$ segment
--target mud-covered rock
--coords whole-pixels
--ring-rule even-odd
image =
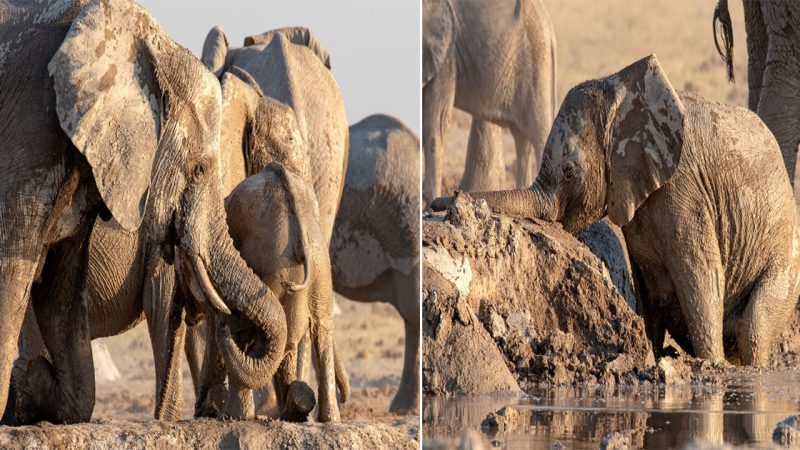
[[[481,424],[481,428],[489,432],[507,432],[519,426],[525,427],[530,421],[531,410],[520,410],[510,406],[506,406],[497,411],[488,414]]]
[[[599,446],[599,450],[627,450],[632,448],[631,437],[631,433],[615,431],[605,435],[602,439]]]
[[[772,435],[772,439],[775,444],[792,448],[796,448],[800,447],[800,416],[795,415],[788,417],[779,423],[777,425]]]
[[[432,394],[456,392],[442,379],[451,379],[462,370],[477,370],[471,366],[492,367],[480,376],[483,384],[508,386],[509,372],[523,389],[534,383],[568,384],[574,382],[605,384],[637,382],[643,372],[654,367],[653,354],[642,322],[619,291],[607,267],[579,240],[556,224],[542,221],[493,215],[482,201],[472,202],[467,195],[459,194],[445,217],[437,216],[425,219],[423,225],[423,387]],[[453,339],[454,330],[469,337]],[[460,385],[460,392],[473,392]],[[453,355],[459,360],[447,362]]]
[[[392,427],[384,424],[363,422],[328,424],[298,424],[279,421],[221,421],[210,419],[198,419],[176,422],[150,421],[146,422],[114,421],[74,425],[55,425],[44,423],[34,426],[12,427],[0,427],[0,448],[9,449],[35,448],[68,450],[73,449],[104,448],[157,449],[163,448],[178,449],[254,448],[269,449],[298,448],[339,448],[362,449],[386,448],[417,449],[419,445],[416,425],[411,423],[404,427]]]

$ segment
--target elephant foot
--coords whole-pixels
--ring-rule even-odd
[[[316,399],[313,391],[304,381],[296,380],[290,384],[287,392],[285,409],[281,416],[282,420],[290,422],[304,422],[308,421],[308,417],[316,404]]]
[[[88,421],[89,417],[74,417],[63,411],[59,414],[53,407],[58,402],[55,395],[57,382],[54,375],[54,371],[50,362],[42,356],[38,356],[27,364],[15,381],[16,386],[15,393],[16,394],[13,420],[16,425],[30,424],[42,421],[46,421],[58,423],[70,423]]]
[[[406,393],[398,392],[393,399],[390,405],[389,412],[396,414],[406,414],[418,411],[419,403],[419,398],[415,395],[409,395]]]
[[[195,417],[200,417],[217,418],[221,416],[221,412],[226,398],[228,394],[224,383],[214,384],[214,385],[199,396],[195,404]]]
[[[226,418],[242,420],[252,419],[255,414],[255,408],[253,400],[253,394],[252,389],[237,386],[232,382],[228,392],[228,396],[225,402],[222,412],[222,417]]]

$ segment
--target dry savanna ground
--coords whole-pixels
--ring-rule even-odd
[[[335,318],[335,334],[339,350],[342,354],[350,377],[351,399],[341,407],[343,420],[376,420],[390,425],[403,418],[388,413],[389,404],[398,387],[403,363],[404,329],[402,320],[392,306],[380,303],[367,304],[355,302],[336,296],[341,312]],[[123,419],[140,421],[151,419],[153,414],[155,391],[153,356],[145,322],[127,332],[115,337],[100,339],[107,347],[120,373],[120,379],[115,381],[97,380],[96,403],[92,419]],[[183,418],[193,417],[194,397],[189,369],[184,358],[183,371],[183,385],[184,399]]]
[[[734,39],[735,85],[727,81],[725,67],[715,48],[712,33],[712,17],[717,0],[544,0],[555,27],[557,44],[557,95],[559,104],[570,88],[583,81],[606,76],[651,53],[656,54],[674,87],[679,90],[691,91],[717,101],[747,107],[747,55],[742,3],[738,1],[729,1],[729,10],[733,21]],[[457,188],[463,172],[471,117],[456,109],[447,138],[444,156],[444,192],[448,193]],[[504,132],[502,141],[503,159],[508,171],[499,187],[513,187],[514,143],[510,133]]]

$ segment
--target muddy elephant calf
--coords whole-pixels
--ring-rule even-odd
[[[800,234],[794,197],[777,142],[763,122],[749,110],[713,102],[698,96],[675,92],[654,54],[604,79],[584,82],[569,90],[548,138],[542,171],[530,189],[475,193],[473,197],[484,198],[493,211],[557,221],[573,232],[586,228],[605,214],[623,230],[633,268],[636,289],[641,302],[637,301],[656,353],[662,349],[666,330],[688,352],[702,358],[761,366],[765,365],[797,302],[800,278]],[[434,206],[438,210],[450,201],[441,198]]]

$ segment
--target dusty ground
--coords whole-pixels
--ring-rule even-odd
[[[404,418],[388,413],[389,404],[397,389],[402,368],[404,343],[404,331],[402,319],[391,306],[384,304],[369,304],[353,302],[338,296],[338,302],[342,312],[335,319],[335,334],[350,377],[351,399],[341,407],[344,421],[371,420],[391,424]],[[121,380],[113,382],[98,381],[93,419],[124,419],[141,421],[151,419],[153,413],[155,384],[152,352],[146,324],[142,323],[132,330],[119,336],[100,340],[106,344],[122,376]],[[193,416],[194,396],[188,366],[184,359],[183,374],[184,401],[183,418],[187,419]]]
[[[712,34],[712,18],[716,0],[608,0],[596,1],[574,0],[544,0],[554,24],[557,42],[557,95],[559,104],[570,88],[580,82],[606,76],[651,53],[656,53],[675,89],[695,92],[714,100],[747,107],[746,41],[741,1],[729,1],[729,10],[733,21],[734,37],[735,84],[728,84],[724,65],[715,49]],[[444,160],[444,193],[450,192],[457,187],[463,171],[471,116],[456,110],[447,138]],[[502,141],[504,163],[508,169],[506,178],[499,187],[512,187],[512,169],[515,158],[514,143],[509,133],[505,132]]]

